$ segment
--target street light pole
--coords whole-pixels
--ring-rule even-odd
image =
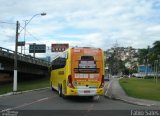
[[[33,43],[33,56],[35,59],[35,49],[36,43]]]
[[[156,84],[157,84],[158,72],[158,60],[156,60]]]
[[[24,42],[25,42],[26,30],[26,24],[28,20],[24,20],[25,24],[24,29]],[[24,46],[24,55],[25,53],[25,44]]]
[[[31,19],[26,23],[25,22],[25,27],[23,28],[19,31],[18,32],[20,25],[18,20],[16,23],[16,33],[15,46],[14,59],[14,73],[13,86],[13,92],[16,92],[17,90],[17,48],[18,44],[17,46],[18,42],[18,37],[19,35],[22,31],[24,28],[26,31],[26,27],[31,20],[36,16],[39,15],[43,16],[47,14],[45,13],[39,13],[41,14],[37,14],[33,15]]]
[[[156,61],[154,61],[154,81],[155,83],[156,75]]]
[[[39,13],[41,14],[36,14],[32,16],[30,20],[28,20],[28,22],[26,23],[26,27],[34,17],[38,15],[45,16],[47,14],[45,13]]]
[[[19,25],[19,21],[17,21],[16,26],[16,33],[15,46],[14,59],[14,78],[13,87],[13,91],[16,92],[17,90],[17,47],[19,32],[18,34]]]
[[[25,24],[24,28],[23,27],[20,31],[20,33],[24,30],[24,41],[25,43],[26,30],[26,26],[30,23],[33,18],[39,15],[44,16],[48,14],[46,13],[38,13],[40,14],[36,14],[32,16],[29,20],[25,20]],[[24,55],[25,53],[25,44],[24,46]]]

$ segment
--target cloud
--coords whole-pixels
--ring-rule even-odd
[[[159,38],[160,34],[158,33],[160,28],[160,20],[159,7],[160,2],[157,0],[118,0],[114,1],[108,0],[87,0],[79,0],[78,2],[74,0],[49,0],[45,1],[33,0],[27,0],[27,2],[24,0],[18,1],[14,0],[7,2],[4,0],[0,0],[1,7],[0,8],[1,14],[0,21],[4,21],[13,23],[19,20],[22,27],[24,26],[24,20],[29,20],[34,15],[46,11],[47,15],[43,17],[39,16],[34,17],[32,21],[27,25],[27,31],[36,37],[34,37],[27,33],[26,38],[27,43],[37,42],[38,43],[45,43],[49,45],[54,42],[61,43],[68,43],[72,46],[79,46],[100,47],[104,49],[108,49],[113,46],[116,41],[119,43],[119,46],[132,46],[136,48],[144,48],[151,44]],[[10,41],[11,37],[15,37],[15,28],[11,27],[5,27],[4,25],[0,24],[0,31],[1,37],[6,39],[0,39],[2,41],[5,48],[5,44],[8,45],[7,41]],[[23,31],[20,35],[20,40],[23,40]],[[10,46],[14,46],[14,42],[10,42],[13,44]]]
[[[149,27],[148,26],[147,31],[160,32],[160,25],[154,25],[156,26]]]

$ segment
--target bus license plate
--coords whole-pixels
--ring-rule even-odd
[[[88,90],[84,91],[84,93],[91,93],[89,92],[91,91]]]

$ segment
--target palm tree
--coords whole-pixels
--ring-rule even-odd
[[[148,53],[148,49],[140,49],[138,50],[139,62],[140,64],[144,64],[144,60],[145,60]]]
[[[154,53],[157,55],[155,56],[160,55],[160,41],[156,41],[153,43],[153,47]]]

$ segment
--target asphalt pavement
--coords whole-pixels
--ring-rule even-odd
[[[142,112],[147,113],[151,111],[158,115],[155,116],[160,116],[160,112],[159,110],[160,108],[156,106],[142,106],[122,101],[123,100],[115,99],[109,99],[109,97],[101,96],[96,97],[93,99],[91,99],[87,97],[68,97],[64,99],[60,97],[59,98],[58,92],[54,91],[53,90],[52,92],[50,88],[47,88],[38,90],[35,91],[21,92],[17,94],[13,95],[13,94],[2,96],[0,98],[0,116],[52,116],[102,116],[130,116],[134,113],[138,111]],[[116,89],[112,89],[116,86],[118,86],[118,84],[116,84],[117,80],[114,81],[112,80],[108,82],[106,82],[106,87],[111,87],[108,89],[106,88],[106,94],[110,95],[115,97],[118,90]],[[112,94],[108,94],[111,93],[111,92],[112,90]]]
[[[109,84],[106,85],[106,91],[105,96],[106,96],[111,99],[115,99],[124,101],[125,102],[138,105],[145,106],[154,106],[159,107],[160,110],[160,102],[158,101],[148,100],[135,98],[127,96],[123,89],[122,88],[119,83],[119,79],[121,78],[113,78],[109,80],[111,81],[107,83]]]

